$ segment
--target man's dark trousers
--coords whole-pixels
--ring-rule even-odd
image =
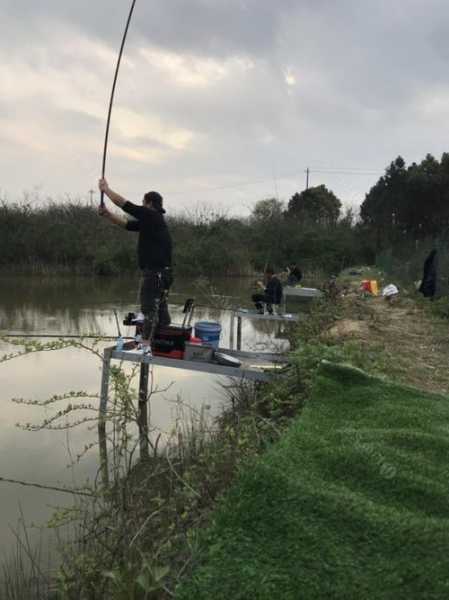
[[[169,289],[172,284],[172,273],[170,268],[158,269],[144,269],[142,273],[142,281],[140,293],[141,309],[144,316],[143,333],[143,339],[152,341],[158,324],[163,325],[170,325],[171,319],[168,310],[168,306],[167,302]]]
[[[253,294],[252,299],[255,304],[256,309],[259,313],[263,314],[264,307],[263,304],[266,304],[267,310],[269,314],[273,314],[272,298],[265,294]]]

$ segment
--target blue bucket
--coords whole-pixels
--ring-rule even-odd
[[[212,347],[217,350],[219,346],[219,342],[221,331],[221,324],[217,322],[209,321],[200,321],[195,324],[194,329],[195,337],[201,339],[204,344]]]

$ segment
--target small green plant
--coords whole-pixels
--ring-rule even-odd
[[[423,303],[433,316],[443,319],[449,319],[449,297],[445,296],[432,301],[424,300]]]

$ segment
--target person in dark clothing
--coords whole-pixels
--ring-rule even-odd
[[[153,191],[146,193],[143,198],[142,206],[135,205],[112,190],[104,178],[99,180],[99,189],[117,206],[133,218],[127,219],[111,212],[104,206],[99,208],[99,214],[110,221],[130,231],[138,232],[138,241],[137,248],[138,264],[142,272],[142,280],[140,292],[141,309],[144,319],[141,348],[145,354],[151,354],[151,343],[158,323],[165,325],[170,324],[170,317],[167,304],[168,292],[172,282],[171,262],[172,256],[172,243],[171,236],[164,218],[163,200],[161,195],[157,192]]]
[[[269,314],[273,315],[273,305],[279,305],[282,300],[282,286],[280,281],[274,274],[274,269],[268,266],[265,270],[265,286],[260,282],[257,284],[264,289],[263,293],[257,293],[252,295],[252,299],[255,304],[256,309],[259,314],[264,314],[264,302],[267,306],[267,310]]]
[[[303,277],[302,272],[296,264],[295,262],[288,267],[287,268],[287,279],[286,284],[289,286],[294,286],[298,284],[299,284]]]
[[[435,295],[436,291],[437,273],[437,252],[434,248],[429,254],[425,260],[423,268],[423,275],[421,284],[419,290],[424,296],[433,299]]]

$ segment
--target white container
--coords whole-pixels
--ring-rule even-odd
[[[212,360],[214,351],[212,347],[198,344],[193,344],[189,342],[185,342],[184,360],[206,362],[211,362]]]

